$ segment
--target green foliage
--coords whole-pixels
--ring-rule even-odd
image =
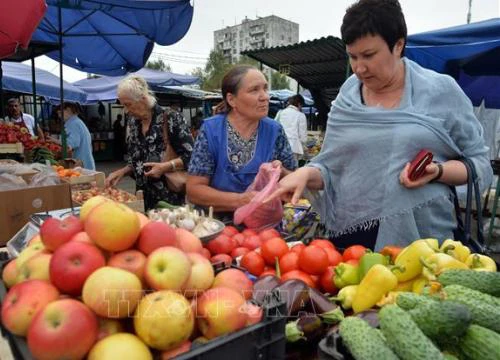
[[[274,89],[278,90],[285,89],[290,89],[290,84],[289,80],[286,75],[283,75],[276,71],[273,71],[271,75],[271,88]]]
[[[170,64],[166,64],[162,59],[157,59],[159,60],[152,60],[147,62],[145,66],[147,68],[154,70],[164,71],[168,72],[172,72],[172,70]]]
[[[201,83],[201,87],[203,90],[212,91],[219,89],[221,85],[222,79],[225,73],[230,69],[232,65],[228,63],[223,54],[221,50],[212,49],[210,53],[208,60],[203,71],[198,67],[196,76],[200,76],[202,80]]]

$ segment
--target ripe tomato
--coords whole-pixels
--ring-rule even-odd
[[[310,245],[303,249],[299,256],[299,266],[301,270],[309,274],[314,275],[321,275],[325,271],[329,264],[328,254],[320,247],[314,245]]]
[[[305,244],[301,243],[295,245],[289,250],[295,252],[298,254],[300,254],[305,247],[306,247]]]
[[[359,264],[359,259],[351,259],[347,261],[344,262],[351,265],[356,266]]]
[[[295,252],[289,251],[289,252],[283,255],[279,260],[279,264],[280,272],[282,273],[286,273],[292,270],[298,270],[299,268],[298,261],[299,255]]]
[[[306,273],[300,270],[293,270],[281,275],[281,282],[285,282],[286,280],[295,279],[301,280],[305,283],[310,287],[315,288],[317,287],[316,284],[309,274]]]
[[[243,241],[241,246],[245,247],[251,250],[261,247],[262,242],[260,237],[256,235],[252,235],[245,237]]]
[[[334,270],[334,266],[329,266],[325,272],[321,275],[320,280],[320,285],[321,289],[324,293],[335,294],[336,294],[338,290],[335,285],[334,282],[335,273]]]
[[[261,277],[262,277],[266,275],[274,275],[275,277],[276,273],[275,269],[268,267],[266,267],[264,271],[258,276]]]
[[[276,258],[280,258],[289,251],[288,245],[286,243],[282,238],[276,237],[268,240],[264,242],[261,246],[261,254],[267,264],[272,266],[275,264]]]
[[[243,246],[243,243],[245,239],[246,238],[244,234],[240,233],[238,233],[234,235],[233,234],[232,239],[237,240],[238,246]]]
[[[245,229],[241,232],[246,237],[254,235],[258,235],[256,231],[251,229],[247,229],[249,228]]]
[[[211,263],[214,264],[221,262],[225,263],[226,267],[227,266],[231,265],[232,261],[232,259],[230,255],[226,254],[218,254],[211,257],[210,260]]]
[[[230,254],[232,250],[238,246],[237,241],[225,235],[221,234],[214,239],[210,240],[206,246],[212,255],[223,254]]]
[[[264,260],[261,255],[254,251],[251,251],[242,256],[240,263],[240,266],[246,269],[251,274],[256,276],[260,276],[263,272],[265,268],[265,264]]]
[[[326,239],[314,239],[308,244],[318,246],[324,248],[329,248],[336,249],[335,245],[333,243]]]
[[[244,255],[250,251],[248,248],[242,247],[238,247],[234,249],[233,249],[230,254],[232,258],[236,258]]]
[[[352,245],[344,250],[343,255],[343,261],[345,262],[352,259],[357,260],[358,260],[366,253],[367,249],[367,248],[361,245]]]
[[[222,234],[229,236],[227,237],[232,237],[240,232],[238,230],[236,227],[232,226],[224,226],[226,227],[222,230]]]
[[[258,234],[259,236],[263,242],[271,238],[276,237],[280,237],[280,234],[276,229],[272,228],[270,229],[266,229],[262,231]]]
[[[340,252],[339,252],[333,248],[328,247],[324,247],[323,249],[327,254],[328,255],[329,265],[334,266],[343,261],[343,258]]]

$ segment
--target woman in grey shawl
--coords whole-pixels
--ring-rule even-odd
[[[480,124],[474,115],[471,102],[451,77],[425,69],[404,57],[407,32],[404,16],[398,0],[360,0],[347,9],[341,29],[342,35],[354,74],[343,85],[338,96],[332,103],[322,150],[309,164],[282,179],[274,196],[280,196],[295,203],[304,193],[312,201],[330,238],[337,246],[344,247],[360,243],[371,248],[379,249],[388,244],[404,246],[417,239],[431,237],[441,240],[453,237],[453,231],[456,227],[452,194],[449,185],[462,185],[468,180],[466,168],[459,158],[466,157],[472,160],[477,171],[481,188],[485,189],[492,180],[492,171]],[[424,175],[413,182],[409,177],[410,162],[422,148],[432,151],[435,162],[426,166]]]

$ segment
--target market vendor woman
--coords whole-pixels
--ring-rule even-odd
[[[171,110],[164,110],[157,103],[145,80],[141,76],[130,75],[119,83],[117,91],[120,102],[125,108],[128,115],[128,133],[127,142],[128,164],[124,167],[110,174],[106,180],[107,186],[115,186],[125,175],[132,174],[136,182],[136,189],[144,192],[145,210],[154,208],[158,201],[163,200],[176,205],[184,204],[185,193],[171,191],[168,187],[164,173],[178,171],[187,167],[192,153],[193,139],[185,120],[179,112]],[[166,160],[166,147],[168,143],[178,157]]]
[[[280,180],[278,193],[295,203],[306,189],[312,190],[311,199],[320,216],[328,237],[341,248],[358,243],[377,250],[387,245],[405,246],[417,239],[431,237],[441,240],[451,238],[456,227],[452,193],[449,185],[459,185],[467,182],[467,170],[460,158],[465,156],[474,163],[481,189],[488,188],[492,177],[488,148],[483,138],[483,129],[474,115],[472,104],[453,78],[424,68],[403,56],[407,33],[406,24],[399,2],[395,0],[360,0],[347,9],[340,29],[354,74],[343,84],[337,97],[332,104],[328,119],[325,139],[320,153],[306,166]],[[409,176],[410,162],[421,149],[429,149],[434,155],[435,163],[428,164],[422,177],[416,179]]]
[[[188,198],[194,204],[207,207],[212,205],[216,211],[232,211],[248,203],[254,194],[244,192],[254,179],[262,163],[271,162],[282,167],[282,176],[295,169],[297,164],[282,126],[277,122],[267,117],[269,106],[268,84],[263,74],[253,66],[242,65],[233,67],[224,77],[221,88],[225,108],[223,112],[204,121],[197,138],[188,170],[187,192]]]

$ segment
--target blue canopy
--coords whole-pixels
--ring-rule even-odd
[[[33,35],[32,39],[51,42],[59,42],[59,34],[62,33],[63,55],[62,63],[71,67],[86,72],[108,75],[121,75],[131,71],[135,71],[143,67],[152,51],[155,42],[161,45],[170,45],[180,40],[187,32],[191,24],[193,9],[189,0],[165,0],[145,1],[123,0],[46,0],[48,9],[42,21]],[[47,55],[53,59],[59,62],[59,52],[55,51]],[[61,12],[62,32],[59,31],[59,8]]]
[[[483,21],[409,36],[405,52],[406,56],[423,66],[439,72],[448,74],[455,78],[462,88],[476,107],[484,100],[487,108],[500,108],[499,86],[500,74],[500,19],[497,18]]]
[[[28,94],[33,94],[31,66],[20,63],[2,62],[3,75],[2,82],[3,89]],[[59,100],[60,92],[60,79],[56,76],[49,72],[41,69],[35,68],[37,95],[43,96],[50,101]],[[64,99],[70,101],[85,103],[86,99],[86,93],[79,89],[69,83],[64,82]]]
[[[296,95],[297,93],[292,91],[288,89],[283,89],[279,90],[271,90],[269,93],[271,99],[276,99],[280,101],[286,101],[292,96]],[[311,97],[303,94],[302,95],[304,98],[305,102],[305,106],[311,106],[315,103],[314,102]]]
[[[117,99],[116,89],[118,84],[126,75],[121,76],[105,76],[98,78],[80,80],[72,84],[87,93],[87,102],[91,103],[99,101],[113,101]],[[161,91],[161,86],[186,85],[195,84],[200,81],[199,77],[195,76],[177,74],[168,72],[159,71],[145,68],[134,73],[145,78],[145,79],[153,90]]]

